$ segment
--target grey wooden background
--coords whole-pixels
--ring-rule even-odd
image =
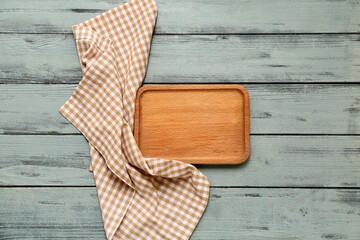
[[[332,1],[326,0],[157,0],[159,12],[145,84],[214,83],[233,83],[245,85],[250,94],[251,156],[245,164],[238,166],[203,166],[199,167],[211,180],[211,194],[208,206],[191,239],[355,239],[360,239],[360,4],[357,0]],[[58,113],[58,109],[70,95],[82,76],[70,27],[122,3],[115,0],[0,0],[0,7],[0,154],[0,239],[105,239],[99,206],[92,173],[88,171],[90,161],[87,143],[75,128]]]

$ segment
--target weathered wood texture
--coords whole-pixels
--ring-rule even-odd
[[[319,134],[360,134],[360,85],[337,85],[289,84],[268,84],[262,85],[254,84],[245,84],[250,96],[250,129],[252,134],[266,134],[271,133],[280,134],[284,133]],[[70,96],[77,85],[14,85],[6,84],[0,86],[1,95],[0,116],[0,133],[7,134],[32,133],[79,133],[58,111],[60,107]]]
[[[360,187],[360,177],[359,173],[360,165],[360,137],[324,136],[251,136],[251,142],[252,152],[247,162],[241,165],[231,166],[197,166],[209,179],[212,186],[232,186],[241,187],[256,186],[269,187],[273,186],[282,187]],[[53,186],[94,186],[93,174],[88,171],[90,160],[88,145],[83,136],[37,136],[27,135],[11,136],[1,135],[0,140],[0,148],[2,152],[0,162],[0,186],[40,186],[44,185]]]
[[[262,0],[249,1],[245,0],[202,0],[198,1],[186,0],[157,0],[159,10],[156,28],[156,33],[263,33],[281,33],[285,32],[298,33],[331,32],[359,32],[360,28],[359,23],[360,2],[356,0],[337,1],[317,0],[292,1],[286,0],[276,0],[272,1]],[[75,0],[65,1],[59,0],[47,1],[35,0],[31,1],[17,0],[3,0],[0,6],[2,10],[0,16],[0,32],[53,33],[67,33],[71,31],[71,26],[93,17],[127,1],[107,0]]]
[[[360,133],[360,0],[333,1],[327,0],[251,0],[183,0],[157,0],[159,11],[145,83],[244,83],[250,94],[251,155],[247,162],[238,166],[199,166],[200,170],[211,180],[212,189],[208,207],[191,239],[243,239],[247,240],[270,239],[337,239],[358,240],[360,236],[360,203],[359,199],[360,137],[351,135]],[[58,109],[68,98],[81,78],[81,72],[71,31],[72,26],[120,4],[128,0],[54,0],[50,1],[2,0],[0,4],[0,85],[0,117],[0,239],[106,239],[103,227],[93,176],[88,170],[90,160],[87,142],[69,122],[58,113]],[[301,136],[289,136],[281,134],[305,134]],[[349,136],[326,136],[326,134],[339,134]],[[353,189],[326,189],[326,187],[347,188]],[[325,134],[324,136],[310,136],[306,134]],[[279,136],[270,136],[265,134],[280,134]]]
[[[287,239],[337,239],[358,240],[360,232],[360,213],[359,190],[264,189],[211,189],[209,203],[191,239],[211,239],[215,240],[222,239],[232,240],[237,239],[255,240],[260,239]],[[18,188],[14,189],[0,189],[2,204],[0,215],[5,217],[0,218],[1,232],[1,239],[45,239],[60,238],[105,239],[97,196],[95,188],[59,188],[55,189],[41,188],[30,189],[26,188]]]
[[[287,82],[360,82],[360,34],[352,35],[253,35],[227,36],[223,35],[183,36],[155,36],[152,43],[149,63],[145,83],[211,83],[217,82],[226,83]],[[0,34],[0,83],[78,83],[82,76],[76,49],[72,35],[6,34]]]

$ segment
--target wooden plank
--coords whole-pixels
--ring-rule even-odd
[[[249,1],[245,0],[226,0],[222,1],[212,0],[201,1],[181,0],[157,0],[158,8],[158,18],[155,32],[163,34],[170,33],[270,33],[279,33],[290,32],[303,33],[326,32],[359,32],[360,4],[358,0],[337,1],[315,0],[294,1],[288,0],[276,0],[272,1],[260,0]],[[93,17],[126,1],[106,0],[75,0],[65,1],[57,0],[47,1],[35,0],[31,1],[15,0],[3,0],[1,4],[0,25],[0,32],[47,33],[71,33],[71,26]]]
[[[250,133],[255,134],[284,134],[288,133],[295,134],[360,134],[360,85],[355,84],[351,85],[331,84],[318,85],[308,84],[245,84],[250,96]],[[58,133],[79,133],[58,111],[60,107],[71,95],[77,85],[35,85],[19,84],[15,85],[3,84],[0,88],[1,93],[0,98],[1,102],[0,109],[0,133],[7,134],[16,134],[37,133],[41,134]]]
[[[360,215],[359,190],[289,189],[211,189],[209,202],[206,210],[192,236],[192,240],[199,239],[248,239],[252,240],[259,239],[337,239],[358,240],[360,235]],[[2,239],[48,239],[52,238],[91,239],[105,239],[99,205],[95,188],[22,188],[10,189],[2,188],[0,192],[2,199],[2,208],[0,208],[0,214],[7,217],[0,218],[1,232]]]
[[[360,165],[360,136],[257,136],[251,136],[251,144],[252,152],[247,162],[241,165],[229,166],[197,166],[209,179],[212,186],[231,186],[242,187],[246,186],[285,187],[360,187],[360,177],[359,173]],[[93,175],[88,169],[90,162],[89,149],[86,140],[81,136],[38,136],[27,135],[9,136],[1,135],[0,140],[1,157],[0,164],[0,186],[40,186],[44,185],[53,186],[95,186]]]
[[[360,34],[353,35],[260,35],[220,36],[215,35],[195,36],[154,36],[152,44],[150,58],[145,83],[151,83],[223,83],[246,82],[252,83],[261,82],[359,82],[360,72]],[[72,35],[12,34],[0,34],[0,51],[3,55],[0,59],[0,83],[78,83],[82,76],[76,49]]]

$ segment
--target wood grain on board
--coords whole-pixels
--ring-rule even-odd
[[[360,83],[360,35],[344,35],[323,34],[319,35],[196,35],[154,36],[152,43],[145,83],[240,83],[270,83],[275,82],[284,83],[313,82],[344,83]],[[72,83],[77,84],[82,78],[81,71],[74,40],[72,35],[32,34],[0,34],[0,50],[2,57],[0,61],[0,83],[49,83],[53,84],[64,83]]]
[[[242,84],[248,90],[250,97],[250,134],[360,134],[360,85],[356,84],[348,85],[342,84]],[[79,133],[76,128],[67,121],[58,111],[61,106],[71,95],[77,85],[10,84],[0,85],[0,99],[2,103],[0,107],[0,133],[7,134],[68,134]]]
[[[300,1],[284,0],[275,0],[271,1],[263,0],[201,0],[197,1],[187,0],[157,0],[158,10],[158,17],[155,32],[159,34],[188,34],[221,33],[231,34],[244,33],[329,33],[339,32],[344,33],[360,31],[359,21],[360,2],[356,0],[337,1],[321,0],[304,0]],[[3,0],[0,6],[1,10],[0,19],[0,32],[45,33],[70,33],[72,25],[82,22],[127,1],[121,0],[71,0],[67,1],[57,0],[48,1],[36,0],[29,1],[19,0]]]
[[[246,89],[240,85],[150,85],[142,87],[137,91],[134,125],[134,136],[143,156],[147,158],[153,158],[174,159],[193,164],[240,164],[246,161],[250,153],[249,95]]]
[[[219,240],[248,239],[252,240],[265,239],[279,240],[300,239],[337,239],[358,240],[360,229],[359,190],[317,189],[211,189],[207,208],[190,240],[202,239]],[[0,218],[1,232],[0,236],[4,239],[78,238],[83,239],[105,239],[96,188],[75,188],[28,188],[0,189],[2,204],[0,215],[5,217]]]
[[[360,165],[360,136],[272,136],[254,135],[250,137],[252,151],[248,160],[241,165],[223,166],[197,165],[198,169],[208,177],[212,187],[246,187],[250,186],[269,187],[309,187],[320,188],[325,187],[352,188],[360,186],[360,177],[359,173]],[[0,161],[0,186],[95,186],[93,174],[88,170],[90,163],[89,145],[83,136],[77,135],[0,135],[0,147],[2,151]]]

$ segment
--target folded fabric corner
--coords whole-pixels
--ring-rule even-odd
[[[194,230],[206,207],[209,195],[209,180],[197,169],[192,165],[178,161],[143,157],[136,143],[132,132],[133,128],[136,93],[144,78],[147,66],[151,41],[157,13],[157,7],[154,0],[133,0],[72,27],[82,71],[83,77],[72,95],[59,110],[88,140],[91,158],[91,165],[89,169],[93,172],[97,189],[107,239],[188,239]]]

